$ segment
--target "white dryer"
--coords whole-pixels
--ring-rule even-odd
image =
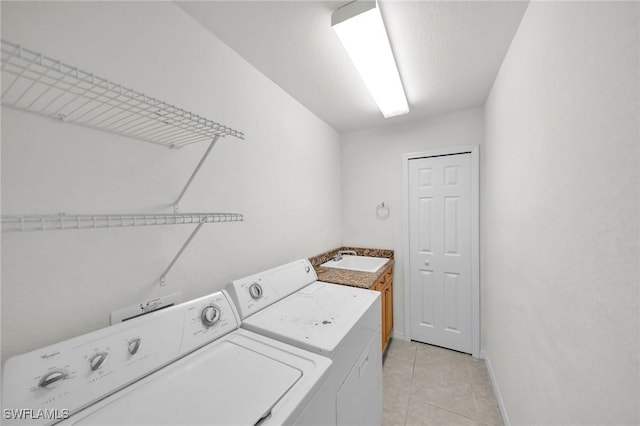
[[[328,399],[333,402],[325,407],[325,411],[312,417],[314,424],[361,425],[380,425],[382,421],[382,356],[380,348],[381,336],[381,315],[380,296],[378,292],[317,281],[315,270],[305,258],[291,263],[234,281],[228,285],[227,289],[235,301],[242,320],[241,327],[246,329],[320,355],[328,357],[333,361],[327,381],[321,390],[323,400]]]
[[[225,291],[207,296],[9,359],[4,365],[2,402],[3,424],[36,425],[201,425],[258,425],[309,424],[308,417],[327,405],[318,391],[326,380],[331,363],[329,359],[239,328],[239,316]]]

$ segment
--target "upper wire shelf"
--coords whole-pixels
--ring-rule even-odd
[[[216,136],[231,136],[244,139],[243,133],[187,111],[82,70],[5,40],[1,40],[2,95],[1,102],[5,105],[84,126],[173,148],[177,148],[190,144],[210,140]]]
[[[71,215],[62,213],[55,215],[1,215],[2,233],[13,232],[57,230],[104,228],[184,224],[198,224],[222,222],[236,222],[244,220],[244,215],[236,213],[192,213],[170,214],[131,214]]]

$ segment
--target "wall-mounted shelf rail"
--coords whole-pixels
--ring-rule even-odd
[[[19,216],[1,215],[2,233],[34,231],[82,229],[92,229],[122,227],[133,227],[162,225],[193,224],[197,225],[162,274],[159,281],[161,286],[166,285],[166,276],[203,225],[207,223],[232,222],[244,221],[244,215],[236,213],[193,213],[171,214],[120,214],[98,215],[71,215],[62,213],[55,215],[25,215]]]
[[[83,215],[56,214],[48,215],[1,215],[2,233],[32,231],[109,228],[163,225],[196,224],[243,221],[243,215],[236,213],[183,213],[179,214],[129,214]]]
[[[222,137],[231,136],[244,140],[243,133],[85,71],[11,42],[0,40],[2,82],[1,103],[6,106],[75,124],[172,148],[179,148],[194,143],[208,141],[209,145],[174,203],[175,214],[126,214],[70,215],[62,213],[51,215],[1,215],[2,233],[33,231],[104,228],[186,224],[196,224],[195,228],[161,276],[160,284],[165,286],[167,274],[203,225],[207,223],[244,221],[243,215],[236,213],[178,213],[178,204],[218,140]]]
[[[174,148],[198,142],[209,141],[216,136],[231,136],[244,139],[244,133],[228,127],[100,77],[16,44],[1,40],[2,93],[1,100],[4,105],[96,129]]]

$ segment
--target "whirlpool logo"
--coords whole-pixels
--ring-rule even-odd
[[[56,351],[55,352],[47,353],[40,356],[43,360],[46,360],[54,357],[60,354],[60,352]]]

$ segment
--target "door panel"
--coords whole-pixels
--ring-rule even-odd
[[[453,197],[444,197],[444,251],[445,255],[459,255],[459,224],[460,220],[459,203],[459,197],[455,196]]]
[[[471,153],[409,160],[409,217],[411,309],[411,335],[412,339],[468,353],[472,352],[471,304]]]
[[[433,327],[435,322],[435,295],[432,271],[424,270],[420,270],[422,279],[421,283],[422,291],[422,302],[420,311],[421,313],[421,325],[426,326]]]
[[[431,238],[433,226],[432,216],[433,202],[433,198],[419,198],[419,218],[420,222],[419,229],[431,230],[428,232],[419,232],[420,246],[420,251],[425,254],[432,254],[432,249]]]
[[[445,273],[444,276],[445,302],[445,330],[450,331],[459,331],[459,316],[457,310],[458,305],[457,301],[459,296],[458,293],[459,287],[459,274]]]

